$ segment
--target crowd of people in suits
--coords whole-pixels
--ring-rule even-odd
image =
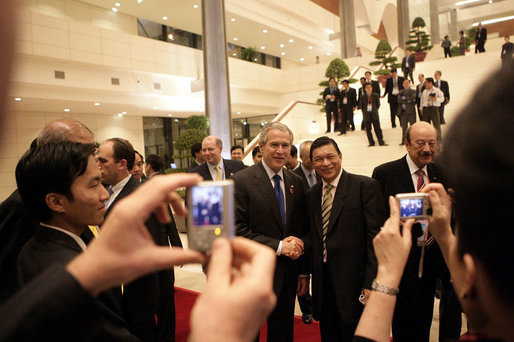
[[[340,131],[339,135],[346,134],[347,130],[355,131],[354,116],[355,110],[360,109],[363,117],[361,127],[366,133],[369,147],[375,146],[375,141],[372,132],[373,127],[379,146],[388,146],[384,140],[379,117],[380,99],[387,95],[390,113],[391,127],[396,128],[396,118],[398,118],[402,129],[402,138],[399,145],[404,145],[407,128],[416,122],[416,109],[418,113],[419,121],[425,121],[433,124],[441,139],[441,130],[440,126],[446,124],[444,113],[445,107],[450,101],[450,92],[448,82],[441,79],[442,72],[438,70],[434,73],[434,78],[425,78],[423,74],[418,74],[419,83],[413,90],[414,80],[413,75],[415,68],[415,59],[410,50],[406,50],[406,54],[402,61],[402,67],[403,77],[398,75],[398,70],[392,69],[385,83],[383,95],[381,92],[379,82],[371,79],[372,75],[370,71],[365,71],[365,76],[360,78],[361,87],[357,90],[351,87],[349,80],[343,80],[341,89],[337,86],[334,78],[329,78],[329,86],[323,91],[327,124],[327,129],[325,133],[331,133],[332,121],[334,121],[334,131]]]

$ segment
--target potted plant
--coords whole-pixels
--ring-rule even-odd
[[[241,53],[241,59],[252,62],[256,62],[257,60],[258,51],[257,50],[255,47],[249,47],[245,48],[242,48]]]
[[[433,49],[433,45],[430,45],[430,35],[426,33],[423,29],[426,25],[422,17],[418,17],[414,19],[412,24],[412,28],[409,33],[409,40],[406,41],[407,49],[413,51],[415,58],[415,62],[420,62],[424,60],[426,56],[427,52],[426,51]]]
[[[391,69],[396,68],[396,69],[401,67],[401,64],[397,63],[397,57],[393,56],[388,56],[391,54],[392,50],[390,43],[387,40],[383,39],[379,41],[379,42],[375,51],[375,58],[376,60],[369,63],[370,66],[376,66],[380,65],[380,69],[373,73],[378,76],[378,81],[384,86],[386,81],[390,76]]]
[[[336,58],[330,62],[327,68],[324,76],[328,79],[332,77],[336,80],[336,85],[339,86],[339,82],[350,75],[350,71],[348,66],[341,58]],[[321,105],[320,112],[325,113],[325,101],[322,96],[323,96],[323,91],[321,91],[320,96],[316,102]],[[324,80],[319,83],[319,86],[325,88],[329,86],[328,80]]]

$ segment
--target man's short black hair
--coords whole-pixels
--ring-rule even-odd
[[[256,153],[260,153],[260,148],[261,147],[257,146],[252,150],[252,158],[253,158],[258,154]]]
[[[196,158],[196,153],[201,152],[202,150],[202,146],[201,142],[196,142],[198,143],[194,143],[191,148],[191,154],[193,158]]]
[[[47,143],[30,149],[22,156],[17,165],[15,172],[18,189],[24,203],[31,212],[43,222],[48,222],[52,217],[52,213],[46,203],[46,195],[50,193],[55,193],[65,195],[70,201],[74,200],[71,190],[72,185],[76,178],[82,175],[87,168],[89,159],[93,154],[95,150],[95,145],[91,144],[84,144],[67,141],[63,141],[56,143]]]
[[[329,80],[330,83],[330,80],[334,80],[335,82],[335,78],[334,77],[330,77]]]
[[[366,74],[370,74],[371,76],[371,72],[370,71],[366,71],[365,74],[366,76]]]
[[[514,207],[514,159],[511,154],[514,149],[514,98],[511,93],[514,86],[514,64],[491,76],[494,81],[487,87],[482,87],[471,96],[472,100],[461,112],[452,124],[444,140],[446,147],[440,156],[440,161],[449,186],[455,190],[455,210],[457,222],[459,251],[461,255],[469,253],[483,265],[499,297],[512,307],[514,306],[514,267],[514,249],[512,245],[514,241],[514,217],[511,212]]]
[[[139,155],[140,158],[143,163],[144,163],[144,158],[142,154],[140,154],[136,149],[135,152],[138,156]]]
[[[337,144],[333,139],[326,136],[323,136],[318,138],[312,143],[310,151],[310,159],[312,160],[313,151],[317,148],[330,144],[332,144],[336,150],[338,154],[341,154],[340,150]]]
[[[241,149],[244,153],[244,150],[242,146],[240,145],[235,145],[233,146],[232,146],[230,151],[232,152],[233,151],[237,149]]]
[[[123,159],[127,161],[127,170],[132,170],[134,165],[135,155],[135,151],[132,145],[128,140],[121,138],[113,138],[106,140],[113,143],[113,158],[116,163]]]
[[[434,79],[431,77],[427,77],[429,78],[425,78],[425,81],[429,81],[427,82],[434,84]]]
[[[389,71],[392,73],[397,73],[398,72],[396,68],[394,68]]]
[[[298,152],[298,151],[295,145],[293,143],[291,146],[290,153],[291,157],[296,157]]]
[[[159,156],[155,154],[152,154],[148,156],[146,161],[147,165],[150,165],[155,172],[161,172],[164,163],[162,158]]]
[[[361,77],[360,80],[363,81],[361,80],[366,80],[366,78],[365,77]]]
[[[459,32],[459,33],[464,34],[464,31],[462,30],[460,31]]]
[[[347,79],[346,79],[341,82],[343,83],[350,84],[349,80]]]

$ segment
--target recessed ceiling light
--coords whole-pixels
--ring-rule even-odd
[[[193,5],[193,9],[194,7],[195,9],[199,7],[198,5]]]
[[[283,56],[287,54],[284,52],[281,53],[282,57]]]
[[[122,113],[118,113],[118,117],[123,117],[123,114]]]
[[[155,110],[158,109],[158,106],[153,106],[154,111]]]
[[[256,58],[254,58],[254,61],[257,62],[259,60]]]
[[[172,33],[169,33],[168,38],[168,39],[173,40],[174,40],[174,37]]]
[[[115,5],[116,7],[120,7],[122,5],[118,2],[116,2]]]
[[[261,46],[261,48],[263,51],[266,47],[265,46]]]
[[[125,111],[123,111],[122,114],[124,114],[124,115],[128,113]]]
[[[119,10],[115,7],[113,7],[112,10],[113,12],[117,12]]]
[[[289,43],[293,43],[295,41],[293,39],[289,39]]]
[[[138,0],[138,4],[143,2],[143,0]]]
[[[231,21],[234,22],[236,21],[236,18],[231,18]]]
[[[164,20],[168,20],[168,17],[167,16],[163,16],[162,19]]]
[[[23,99],[19,97],[17,97],[16,96],[15,101],[20,101]]]
[[[269,31],[267,29],[263,29],[262,31],[263,33],[267,33]]]
[[[169,117],[172,117],[172,114],[168,114]]]
[[[233,40],[236,41],[239,39],[235,37],[234,36]]]
[[[239,112],[238,110],[237,114],[241,114],[240,110]]]
[[[314,48],[311,46],[309,46],[308,49],[311,50]]]
[[[65,108],[64,111],[65,112],[70,112],[70,109],[69,108]]]
[[[179,122],[179,120],[178,119],[174,119],[175,122]]]
[[[300,61],[304,61],[304,58],[302,57],[301,56]]]
[[[285,45],[284,44],[280,44],[280,48],[283,48]]]
[[[233,56],[237,56],[237,53],[233,53]]]
[[[332,54],[329,52],[327,52],[326,55],[329,56]]]
[[[94,105],[96,106],[100,106],[100,103],[99,102],[95,102]]]

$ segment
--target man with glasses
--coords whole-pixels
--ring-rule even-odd
[[[401,282],[392,327],[394,341],[429,341],[430,329],[432,318],[436,282],[441,254],[437,244],[431,244],[427,242],[422,263],[422,273],[420,263],[422,248],[415,243],[413,243]],[[438,151],[438,135],[433,126],[426,122],[418,122],[409,127],[406,134],[405,143],[407,154],[400,159],[383,164],[374,169],[372,176],[381,184],[387,210],[389,212],[388,198],[399,193],[408,193],[419,192],[427,184],[433,182],[443,183],[442,175],[438,166],[432,163]],[[421,225],[417,224],[417,228],[413,227],[413,239],[416,240],[422,233]]]

